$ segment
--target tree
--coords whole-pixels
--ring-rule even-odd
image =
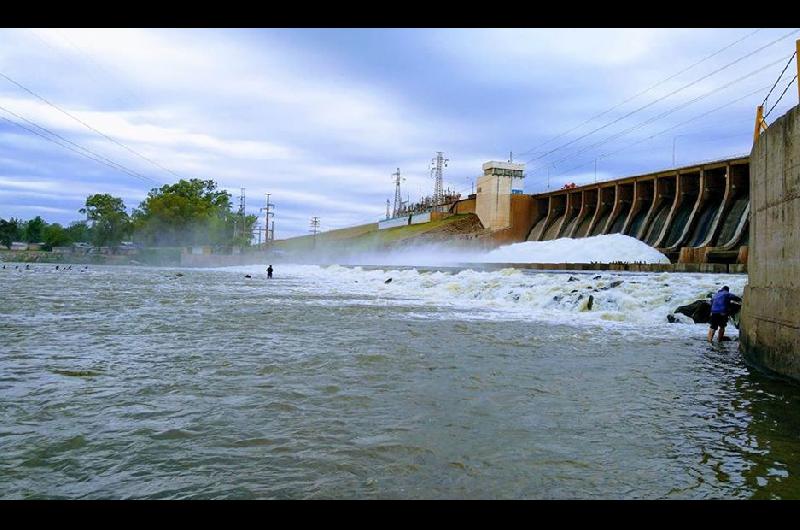
[[[35,218],[30,220],[25,223],[23,228],[22,239],[27,242],[40,243],[43,239],[43,234],[46,223],[40,216],[36,216]]]
[[[73,242],[70,238],[68,231],[64,229],[59,223],[53,223],[46,226],[43,232],[43,240],[47,248],[50,249],[57,246],[65,246],[70,244]]]
[[[95,194],[88,197],[85,204],[85,208],[79,209],[81,213],[87,214],[87,218],[93,222],[90,232],[92,242],[96,246],[109,246],[116,247],[130,231],[130,220],[122,199],[108,194]]]
[[[89,228],[86,221],[77,221],[70,224],[65,230],[68,236],[70,243],[79,242],[86,242],[90,241],[91,237],[89,232]]]
[[[149,245],[166,246],[210,245],[233,245],[233,223],[237,216],[231,212],[231,201],[229,192],[218,190],[215,181],[195,179],[187,180],[182,179],[177,183],[152,189],[146,198],[133,213],[134,236],[137,240]],[[246,224],[255,224],[255,216],[247,216]]]
[[[18,220],[11,218],[7,221],[1,218],[0,219],[0,244],[10,249],[12,242],[21,239],[21,232]]]
[[[235,223],[237,236],[231,238],[231,244],[235,246],[249,246],[251,242],[253,230],[258,220],[257,216],[249,214],[244,216],[244,225],[242,228],[242,218],[238,214],[230,213],[227,217],[226,222],[226,226]]]

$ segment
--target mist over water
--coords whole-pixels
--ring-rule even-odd
[[[84,273],[35,264],[33,271],[0,270],[4,293],[0,316],[0,484],[1,498],[788,498],[800,496],[800,460],[796,449],[800,426],[800,393],[795,386],[764,378],[743,365],[736,341],[710,346],[704,341],[706,327],[685,322],[667,324],[666,313],[725,284],[740,294],[747,277],[734,275],[605,273],[404,269],[275,264],[275,279],[268,281],[263,266],[205,269],[94,267]]]
[[[303,256],[305,262],[314,263],[358,265],[417,266],[452,266],[466,264],[495,263],[608,263],[620,261],[631,263],[671,263],[666,256],[638,239],[620,234],[611,234],[578,239],[564,238],[548,241],[527,241],[490,249],[484,248],[471,240],[442,242],[411,242],[392,247],[368,250],[354,250],[345,245],[328,244],[307,253]]]

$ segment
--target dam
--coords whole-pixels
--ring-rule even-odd
[[[511,188],[511,181],[495,169],[509,164],[501,162],[486,162],[476,195],[450,205],[450,211],[456,213],[472,212],[477,214],[485,228],[491,229],[497,242],[503,244],[526,241],[546,241],[561,238],[582,238],[600,235],[621,234],[636,238],[659,250],[674,263],[720,263],[746,265],[749,234],[750,158],[746,156],[714,161],[537,194],[523,194]]]

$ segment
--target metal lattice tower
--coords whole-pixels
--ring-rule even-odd
[[[315,216],[311,218],[310,225],[310,230],[308,231],[312,232],[314,237],[316,237],[316,236],[319,231],[320,223],[320,218]]]
[[[443,182],[443,168],[447,166],[449,159],[444,158],[444,152],[437,152],[436,157],[431,160],[431,175],[434,179],[434,192],[433,197],[435,208],[438,210],[444,201]]]
[[[394,217],[398,216],[402,207],[402,200],[401,196],[400,187],[401,180],[406,180],[405,178],[401,178],[399,167],[398,167],[396,172],[392,174],[395,182],[395,190],[393,210],[392,216]]]
[[[264,213],[264,221],[265,243],[270,243],[268,242],[274,241],[274,219],[272,222],[272,230],[270,230],[270,217],[274,217],[274,212],[273,210],[275,206],[273,203],[270,203],[270,192],[265,195],[265,206],[260,208],[260,211]]]

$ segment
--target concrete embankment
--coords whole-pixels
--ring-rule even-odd
[[[742,318],[741,342],[745,358],[752,364],[800,381],[800,311],[798,305],[800,292],[800,107],[796,107],[772,123],[755,144],[750,156],[751,170],[750,194],[751,208],[749,262],[749,282],[745,291]]]

